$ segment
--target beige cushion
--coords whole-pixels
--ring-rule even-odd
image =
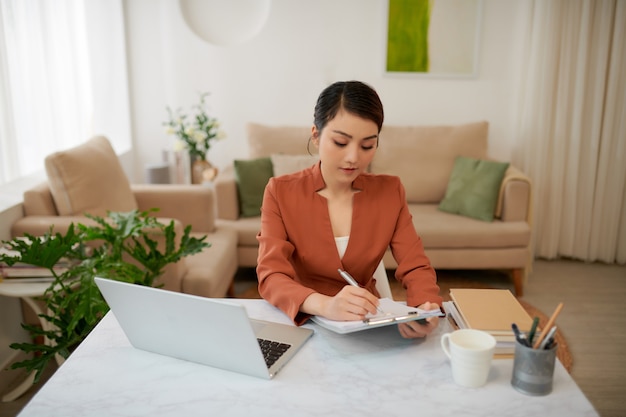
[[[488,131],[488,122],[478,122],[469,124],[449,126],[383,126],[380,136],[379,147],[370,168],[372,173],[394,175],[399,176],[406,189],[407,202],[412,203],[439,203],[444,197],[456,156],[462,156],[483,159],[487,157]]]
[[[241,246],[253,246],[257,247],[258,243],[257,236],[261,228],[260,221],[260,216],[255,218],[251,218],[241,219],[236,222],[237,223],[236,227],[238,235],[238,244]]]
[[[274,176],[279,176],[293,173],[310,167],[316,163],[319,159],[319,156],[313,155],[295,155],[273,154],[271,156],[271,160],[273,168],[273,172]]]
[[[247,123],[247,135],[251,158],[269,157],[273,154],[286,154],[290,155],[307,154],[307,146],[308,140],[311,135],[311,127],[270,126],[253,123]]]
[[[107,210],[124,212],[137,209],[137,204],[132,192],[127,178],[116,154],[107,138],[100,136],[96,136],[85,143],[76,147],[49,155],[45,160],[45,166],[52,195],[59,215],[64,216],[90,214],[100,216],[106,216]]]
[[[213,297],[222,298],[226,296],[237,269],[237,236],[236,231],[221,227],[209,235],[207,240],[212,246],[199,253],[186,257],[185,260],[187,271],[182,282],[182,292],[205,297]],[[192,233],[192,237],[199,238],[203,235]]]
[[[437,204],[410,204],[408,207],[413,219],[413,223],[417,232],[421,236],[425,249],[438,248],[456,248],[460,249],[493,248],[505,248],[526,247],[530,238],[530,227],[525,221],[509,222],[504,222],[497,220],[486,222],[468,217],[439,211]]]

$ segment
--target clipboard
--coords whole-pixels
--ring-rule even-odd
[[[445,313],[440,309],[432,310],[425,310],[406,306],[404,303],[396,302],[388,298],[382,298],[380,301],[380,308],[385,312],[374,315],[368,315],[364,320],[350,321],[337,321],[318,316],[313,316],[312,321],[321,326],[336,333],[346,334],[376,328],[406,322],[424,320],[430,317],[446,317]]]

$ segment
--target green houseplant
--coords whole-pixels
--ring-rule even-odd
[[[41,237],[29,236],[3,242],[12,255],[0,254],[0,261],[10,266],[20,262],[49,269],[54,279],[42,298],[47,312],[43,317],[49,326],[40,327],[25,324],[21,325],[35,336],[46,338],[49,343],[14,343],[9,347],[31,354],[28,359],[12,364],[11,369],[23,368],[30,372],[35,372],[36,383],[49,362],[57,357],[66,359],[74,348],[87,336],[109,309],[94,282],[96,276],[143,285],[152,286],[168,264],[177,262],[186,256],[196,253],[211,245],[205,241],[206,236],[199,239],[190,236],[190,226],[186,227],[182,236],[177,244],[174,221],[164,225],[146,212],[135,211],[128,212],[109,212],[107,218],[86,215],[96,223],[92,225],[71,224],[65,234],[50,232]],[[61,274],[54,267],[62,261],[69,266]]]

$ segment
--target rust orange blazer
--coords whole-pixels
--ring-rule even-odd
[[[299,326],[309,318],[298,310],[310,293],[316,292],[333,296],[347,284],[336,271],[340,268],[346,270],[365,288],[378,296],[373,275],[387,248],[391,248],[392,254],[397,262],[396,277],[407,290],[407,305],[417,306],[427,301],[441,303],[435,272],[424,252],[422,241],[416,232],[407,206],[404,187],[397,176],[362,174],[354,180],[353,187],[361,191],[354,194],[351,233],[344,257],[340,259],[331,226],[326,199],[316,192],[325,187],[318,163],[312,167],[293,174],[271,178],[265,189],[261,213],[261,230],[258,235],[259,249],[257,270],[260,296],[283,311]]]

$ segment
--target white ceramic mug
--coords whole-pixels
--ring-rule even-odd
[[[496,343],[495,337],[486,332],[473,329],[462,329],[442,335],[441,344],[443,350],[450,360],[454,382],[462,386],[469,387],[480,387],[486,383],[490,370]]]

